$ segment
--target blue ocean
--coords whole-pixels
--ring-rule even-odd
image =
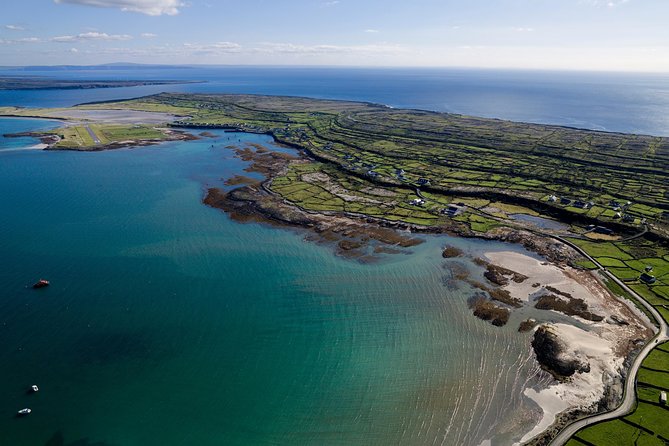
[[[422,244],[368,265],[337,257],[331,246],[305,241],[305,232],[231,221],[226,214],[201,204],[206,189],[242,172],[246,165],[225,146],[259,144],[279,150],[268,136],[217,132],[209,139],[95,153],[31,151],[37,140],[0,137],[0,389],[0,445],[138,446],[143,445],[449,445],[510,444],[532,428],[538,417],[536,405],[522,397],[522,390],[546,380],[532,358],[529,335],[516,332],[522,313],[514,315],[507,327],[497,328],[472,316],[466,302],[472,291],[456,279],[458,270],[480,275],[482,269],[466,259],[442,259],[441,248],[455,244],[474,257],[493,250],[524,250],[511,244],[425,235]],[[0,106],[58,107],[87,102],[135,97],[164,91],[275,94],[369,101],[389,105],[616,131],[669,135],[669,76],[651,75],[451,70],[200,67],[196,68],[42,72],[4,71],[0,75],[25,75],[80,79],[202,79],[203,83],[92,90],[0,91]],[[0,134],[58,126],[52,121],[1,118]],[[38,291],[26,287],[41,277],[51,280],[52,286]],[[32,416],[18,419],[13,416],[21,407],[32,407]],[[40,386],[38,394],[25,393],[32,383]]]

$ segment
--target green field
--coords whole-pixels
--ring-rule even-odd
[[[622,418],[593,425],[578,432],[568,445],[572,446],[581,445],[611,446],[616,445],[665,445],[669,440],[669,406],[659,404],[660,391],[669,392],[669,342],[655,348],[643,362],[638,376],[637,389],[638,404],[634,412]]]
[[[632,227],[644,218],[664,224],[661,213],[669,208],[669,188],[665,175],[669,168],[669,139],[649,136],[616,134],[422,111],[392,109],[372,104],[299,98],[238,95],[207,95],[161,94],[128,101],[83,106],[82,108],[111,108],[166,112],[183,116],[182,125],[209,127],[229,127],[241,130],[271,133],[277,140],[307,150],[321,161],[335,166],[348,177],[352,175],[378,183],[408,188],[416,186],[420,177],[431,181],[421,189],[431,193],[465,198],[470,194],[499,203],[498,213],[552,213],[562,218],[607,222],[615,225]],[[615,218],[611,203],[611,199],[627,207],[623,211],[631,217],[626,224]],[[592,208],[584,209],[573,206],[575,200],[593,203]],[[551,195],[568,198],[571,204],[548,201]],[[480,229],[487,229],[489,225],[475,225]]]
[[[120,125],[90,124],[88,125],[74,125],[56,129],[50,132],[57,135],[61,138],[55,146],[55,148],[90,148],[100,145],[104,146],[113,143],[134,140],[161,140],[166,138],[165,133],[150,126],[142,125]],[[87,129],[89,129],[98,137],[99,143],[95,142]]]
[[[669,138],[603,132],[424,111],[393,109],[374,104],[275,96],[164,94],[124,101],[81,106],[77,109],[120,109],[170,113],[183,117],[174,125],[196,129],[218,128],[271,134],[276,141],[302,150],[310,159],[288,163],[286,168],[270,178],[265,186],[284,201],[309,212],[343,214],[468,235],[480,235],[502,226],[528,227],[508,217],[512,213],[546,217],[568,224],[575,235],[571,240],[651,304],[665,317],[669,319]],[[656,404],[660,389],[669,390],[669,353],[656,350],[644,362],[638,381],[639,405],[635,412],[625,417],[593,426],[579,432],[569,445],[662,445],[669,436],[669,410]],[[135,139],[160,139],[165,133],[149,126],[89,125],[102,144]],[[61,147],[83,147],[95,145],[84,126],[71,126],[54,131],[62,136]],[[0,114],[49,116],[49,110],[0,109]],[[609,280],[607,286],[615,293],[636,301],[617,284]],[[581,259],[576,266],[595,270],[595,263]],[[645,272],[654,282],[641,280]]]

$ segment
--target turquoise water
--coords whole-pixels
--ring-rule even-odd
[[[506,444],[532,427],[531,407],[520,397],[523,386],[537,381],[527,335],[516,333],[519,314],[505,328],[496,328],[473,317],[465,304],[472,291],[451,278],[456,265],[481,275],[477,266],[463,260],[442,260],[439,250],[446,242],[474,253],[491,249],[520,249],[499,243],[426,236],[424,244],[370,266],[336,257],[330,247],[304,241],[304,232],[233,222],[223,213],[200,203],[206,188],[242,171],[244,164],[223,146],[251,142],[272,145],[265,135],[220,134],[214,139],[96,153],[21,151],[0,151],[0,395],[0,445],[78,444],[117,445],[410,444],[474,445],[495,436],[494,444]],[[42,291],[24,288],[43,276],[53,283]],[[35,123],[13,120],[0,125],[22,129]],[[16,420],[16,410],[31,406],[33,415]],[[39,384],[41,391],[31,396],[24,393],[31,384]]]
[[[20,133],[31,131],[45,130],[47,129],[59,127],[59,122],[37,119],[0,118],[0,150],[12,150],[21,149],[35,145],[41,142],[34,138],[28,137],[13,137],[9,138],[4,136],[5,134]]]

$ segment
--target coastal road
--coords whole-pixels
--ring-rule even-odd
[[[558,236],[551,236],[566,244],[579,252],[595,264],[604,274],[637,299],[655,318],[659,324],[659,332],[644,347],[634,360],[627,376],[624,389],[623,400],[620,406],[612,411],[578,420],[564,428],[553,440],[549,445],[553,446],[562,446],[581,429],[592,424],[620,417],[628,414],[634,410],[636,399],[636,382],[637,374],[642,362],[657,345],[669,339],[669,330],[667,324],[657,310],[623,282],[614,276],[593,258],[576,245]]]

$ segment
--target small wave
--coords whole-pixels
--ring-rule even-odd
[[[47,148],[49,146],[46,144],[35,144],[35,145],[24,147],[9,148],[5,149],[0,148],[0,153],[7,152],[25,151],[34,150],[43,150]]]

